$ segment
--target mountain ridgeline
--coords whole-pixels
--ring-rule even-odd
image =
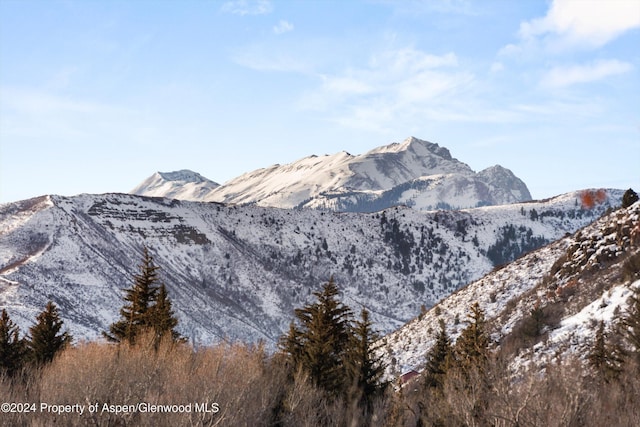
[[[195,201],[211,201],[229,204],[255,204],[259,206],[285,208],[312,208],[342,212],[374,212],[398,205],[405,205],[418,210],[456,209],[505,204],[531,200],[531,196],[525,184],[509,170],[499,165],[493,166],[476,173],[466,164],[452,157],[448,149],[437,144],[411,137],[400,143],[394,143],[374,149],[362,155],[352,155],[344,151],[333,155],[310,156],[289,164],[277,165],[247,173],[220,185],[192,171],[156,173],[132,190],[132,194],[174,198]]]
[[[174,304],[180,333],[194,342],[207,344],[225,339],[253,342],[262,339],[272,346],[291,322],[293,310],[309,301],[313,291],[333,274],[347,304],[353,308],[366,307],[380,332],[390,332],[461,287],[483,276],[498,265],[516,258],[524,252],[557,239],[593,221],[608,209],[620,205],[621,190],[573,192],[545,201],[454,211],[423,212],[400,206],[373,213],[341,213],[311,209],[275,209],[252,205],[236,206],[121,194],[87,195],[72,197],[46,196],[0,206],[0,306],[7,308],[15,322],[24,330],[31,322],[34,313],[52,299],[75,338],[95,339],[114,322],[124,290],[128,286],[144,247],[150,248]],[[596,204],[584,204],[585,200],[593,200],[596,193]]]

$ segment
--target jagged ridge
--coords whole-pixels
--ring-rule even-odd
[[[290,164],[273,166],[246,173],[219,186],[199,193],[198,200],[238,204],[255,204],[268,207],[295,208],[311,207],[346,212],[369,212],[399,205],[407,205],[420,210],[463,208],[511,203],[530,200],[531,196],[525,184],[510,171],[500,166],[495,166],[476,173],[466,164],[452,157],[448,149],[437,144],[411,137],[400,143],[394,143],[374,149],[364,154],[355,156],[343,151],[332,155],[306,157]],[[181,196],[173,182],[165,186],[170,190],[163,194],[164,185],[152,177],[149,182],[154,186],[146,190],[144,182],[134,190],[134,194],[195,199],[191,192],[185,192],[186,196]]]

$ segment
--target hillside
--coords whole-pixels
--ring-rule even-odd
[[[585,359],[600,321],[604,322],[606,331],[612,330],[626,308],[632,287],[640,287],[640,280],[632,284],[625,275],[625,262],[640,253],[640,202],[628,208],[616,210],[570,235],[528,254],[505,266],[497,269],[453,294],[384,339],[387,358],[396,362],[390,368],[390,374],[423,369],[426,351],[433,345],[440,318],[446,322],[448,332],[454,340],[464,328],[468,310],[477,301],[485,313],[490,326],[493,348],[501,348],[513,356],[511,366],[516,372],[531,367],[543,368],[551,363],[567,359],[570,354]],[[537,325],[532,329],[534,310],[538,310]]]
[[[411,137],[400,143],[394,143],[373,149],[361,155],[355,155],[345,152],[321,156],[312,155],[289,164],[273,166],[246,173],[219,186],[197,187],[197,192],[191,189],[194,184],[170,173],[157,173],[135,188],[132,193],[140,195],[169,197],[188,200],[211,201],[232,204],[255,204],[259,206],[285,208],[314,208],[344,212],[373,212],[399,205],[406,205],[418,210],[455,209],[492,205],[500,205],[531,200],[531,196],[525,184],[508,169],[497,165],[476,173],[466,164],[452,157],[448,149],[430,142]]]
[[[122,289],[129,287],[144,244],[151,249],[174,303],[182,334],[199,343],[212,343],[225,338],[250,342],[263,339],[272,346],[293,317],[293,309],[306,303],[319,285],[333,275],[343,291],[345,302],[355,308],[363,305],[371,311],[375,324],[384,332],[390,332],[465,284],[477,280],[496,266],[574,231],[598,218],[607,208],[620,205],[621,190],[573,192],[546,201],[455,211],[421,212],[400,206],[374,214],[334,213],[315,210],[287,210],[249,206],[230,206],[119,194],[87,195],[72,197],[48,196],[0,206],[0,307],[6,308],[23,330],[32,324],[33,319],[50,298],[59,306],[65,323],[77,338],[95,339],[116,317],[122,302]],[[595,205],[582,205],[595,194],[599,196]]]

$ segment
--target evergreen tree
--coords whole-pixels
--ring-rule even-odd
[[[359,406],[362,412],[363,424],[368,426],[373,410],[374,400],[383,393],[387,384],[382,379],[386,367],[381,356],[376,356],[376,350],[380,347],[376,343],[379,339],[379,335],[373,330],[368,310],[363,309],[361,313],[361,319],[355,322],[352,338],[353,342],[348,352],[348,367],[353,388],[352,392],[358,400]]]
[[[630,206],[639,200],[639,196],[638,195],[633,189],[629,188],[624,194],[623,196],[622,203],[622,208],[626,208]]]
[[[483,370],[488,358],[489,346],[490,340],[486,328],[486,323],[484,313],[477,302],[471,308],[471,313],[468,320],[468,325],[462,332],[456,343],[455,349],[456,361],[462,369],[478,368]]]
[[[598,375],[598,377],[602,379],[606,382],[617,379],[622,371],[623,358],[621,349],[617,346],[608,344],[603,321],[601,321],[595,335],[594,341],[587,358],[590,365]]]
[[[179,333],[175,329],[178,323],[178,321],[172,309],[172,304],[169,298],[165,285],[161,283],[155,303],[149,311],[150,317],[149,323],[153,327],[157,342],[166,335],[170,335],[173,341],[178,341],[182,340]]]
[[[151,308],[156,299],[159,288],[158,267],[154,265],[153,259],[147,247],[144,247],[142,264],[139,265],[139,274],[134,275],[134,282],[132,287],[125,290],[125,294],[124,298],[125,304],[120,311],[121,319],[113,323],[110,327],[109,333],[103,332],[104,337],[113,342],[118,342],[127,341],[134,344],[136,337],[142,330],[151,326]]]
[[[27,343],[31,360],[37,364],[44,364],[52,361],[56,354],[72,342],[72,337],[67,331],[60,333],[63,323],[59,316],[58,310],[54,303],[49,301],[44,310],[36,318],[37,323],[30,328]]]
[[[302,333],[297,327],[294,322],[291,322],[288,333],[282,336],[279,341],[279,347],[283,353],[289,355],[293,366],[299,366],[302,361],[302,356],[304,348]]]
[[[427,362],[423,374],[425,378],[425,383],[428,387],[435,388],[442,390],[444,384],[444,380],[451,360],[453,350],[450,339],[446,331],[446,326],[444,320],[440,318],[440,330],[437,335],[435,344],[428,352],[426,356]]]
[[[0,374],[5,373],[9,376],[13,376],[22,367],[27,350],[26,342],[19,337],[19,328],[10,318],[4,308],[0,317]]]
[[[541,307],[538,301],[530,311],[530,316],[526,320],[523,326],[523,333],[531,338],[536,338],[540,336],[545,325],[544,321],[546,316],[544,309]]]
[[[291,356],[299,358],[296,367],[305,370],[314,384],[335,396],[345,393],[347,386],[347,372],[345,364],[346,354],[351,335],[351,310],[337,299],[338,289],[332,277],[323,287],[321,292],[313,292],[318,301],[294,312],[300,324],[299,329],[294,327],[289,331],[294,334],[283,338],[284,348]],[[296,349],[301,349],[298,355]]]
[[[452,359],[452,363],[447,373],[446,381],[450,376],[455,379],[453,383],[461,398],[465,399],[471,406],[467,409],[472,417],[475,425],[478,420],[482,420],[489,406],[490,386],[488,369],[489,365],[489,349],[490,339],[486,327],[484,312],[476,301],[472,306],[467,322],[467,326],[461,333],[456,342]]]

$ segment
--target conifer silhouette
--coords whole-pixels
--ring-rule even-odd
[[[0,374],[5,373],[9,376],[12,376],[22,367],[27,350],[27,346],[25,340],[19,337],[19,328],[10,318],[6,310],[3,308],[0,318]]]
[[[62,350],[71,343],[72,337],[67,331],[60,333],[63,323],[59,316],[58,310],[54,303],[49,301],[44,310],[36,318],[37,323],[30,328],[27,343],[31,360],[37,364],[43,364],[51,362],[57,353]]]

